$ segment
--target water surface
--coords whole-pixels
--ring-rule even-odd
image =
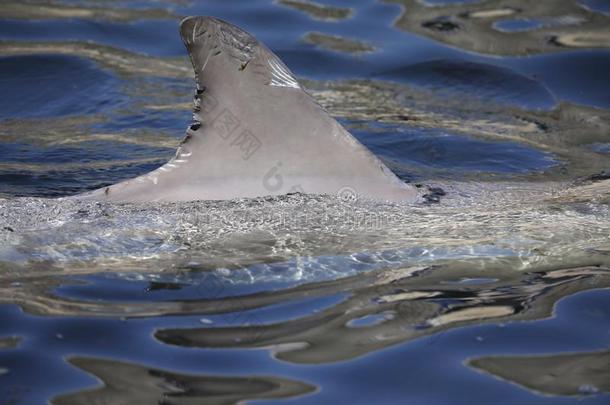
[[[327,0],[320,2],[249,0],[191,2],[66,0],[50,2],[4,2],[0,13],[0,404],[175,403],[406,403],[606,404],[609,400],[610,311],[610,97],[609,9],[604,1],[505,1]],[[402,178],[418,188],[423,201],[413,204],[391,204],[333,196],[302,195],[217,202],[111,204],[57,199],[147,173],[172,157],[190,121],[194,81],[177,29],[181,15],[210,14],[243,27],[268,45],[295,72],[311,95]]]

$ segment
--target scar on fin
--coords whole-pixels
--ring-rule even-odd
[[[250,60],[249,60],[244,63],[242,63],[239,69],[240,71],[244,71],[250,62]]]
[[[104,191],[105,195],[109,195],[110,191],[110,187],[106,187]]]
[[[180,145],[184,145],[186,143],[192,138],[192,134],[191,134],[187,132],[186,136],[183,139],[180,144]],[[178,149],[177,153],[180,152]]]

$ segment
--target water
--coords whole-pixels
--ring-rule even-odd
[[[0,404],[159,403],[363,403],[521,403],[530,404],[607,403],[610,399],[610,188],[609,7],[606,1],[425,1],[326,0],[323,7],[291,1],[120,1],[66,0],[59,2],[2,2],[0,20]],[[150,171],[171,158],[189,123],[194,80],[176,28],[181,15],[210,14],[243,26],[281,56],[318,101],[404,180],[417,186],[427,202],[408,205],[302,195],[219,202],[112,204],[55,199],[111,184]]]

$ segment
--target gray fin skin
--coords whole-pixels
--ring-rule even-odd
[[[413,202],[419,199],[415,188],[403,183],[376,157],[361,144],[304,91],[288,67],[264,45],[236,26],[212,17],[187,17],[181,22],[180,33],[193,65],[197,86],[195,98],[194,120],[174,158],[161,167],[145,175],[81,195],[76,198],[116,201],[171,201],[220,200],[278,195],[295,192],[339,195],[344,198],[359,196],[380,200]]]

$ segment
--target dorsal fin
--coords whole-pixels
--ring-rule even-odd
[[[259,42],[251,35],[231,24],[212,17],[187,17],[181,23],[181,37],[190,55],[199,88],[207,87],[210,77],[205,76],[205,71],[210,63],[214,64],[214,60],[224,54],[228,55],[236,61],[234,67],[241,71],[247,70],[260,76],[262,83],[274,86],[300,88],[297,79],[286,65],[264,45]]]
[[[319,194],[361,195],[384,200],[414,201],[417,195],[415,189],[401,182],[391,171],[320,107],[301,87],[289,68],[272,52],[248,33],[231,24],[212,17],[189,17],[182,20],[180,31],[194,68],[197,87],[195,96],[194,121],[174,159],[151,173],[89,194],[93,198],[127,201],[228,199],[300,192]]]

